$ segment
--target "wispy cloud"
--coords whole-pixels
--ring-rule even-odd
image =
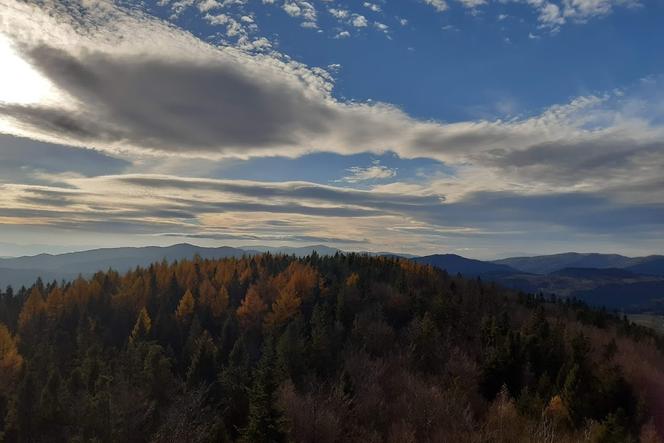
[[[365,167],[355,166],[347,169],[348,174],[340,179],[339,182],[356,183],[370,181],[389,179],[395,177],[397,174],[397,170],[381,165],[379,160],[374,160],[371,166]]]

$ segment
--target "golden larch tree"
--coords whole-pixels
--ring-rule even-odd
[[[4,324],[0,323],[0,393],[6,392],[17,382],[20,375],[23,364],[23,357],[19,354],[16,343],[9,330]]]
[[[263,313],[267,310],[267,306],[263,301],[261,297],[257,286],[252,284],[249,288],[245,297],[236,312],[239,321],[242,327],[247,328],[251,328],[260,325],[261,320]]]
[[[195,307],[195,300],[190,290],[187,290],[181,299],[176,310],[176,318],[180,323],[185,324],[189,322],[193,316],[194,311]]]
[[[20,312],[18,320],[18,326],[21,333],[27,332],[29,326],[33,319],[37,319],[45,313],[46,305],[40,290],[35,286],[31,291]]]
[[[146,308],[142,308],[139,314],[136,321],[130,336],[130,343],[140,339],[148,336],[151,330],[152,322],[148,312]]]

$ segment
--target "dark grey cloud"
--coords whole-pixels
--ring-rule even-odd
[[[570,142],[562,142],[538,144],[525,149],[507,151],[503,150],[484,153],[477,156],[476,160],[480,163],[502,169],[536,181],[562,185],[568,185],[585,181],[601,179],[607,181],[624,175],[631,176],[626,182],[633,184],[638,181],[652,179],[653,174],[657,175],[664,167],[664,140],[646,142],[617,134],[613,138],[606,137]]]
[[[40,132],[77,140],[107,144],[125,143],[152,149],[174,151],[222,151],[226,148],[256,148],[297,145],[307,136],[324,134],[332,130],[337,114],[324,99],[307,96],[307,90],[276,78],[268,79],[222,59],[202,61],[167,60],[146,55],[120,56],[97,52],[90,52],[76,57],[62,49],[41,45],[27,51],[26,55],[33,65],[60,90],[65,91],[79,103],[80,109],[74,112],[53,106],[1,105],[0,112]]]

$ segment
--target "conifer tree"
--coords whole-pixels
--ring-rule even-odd
[[[132,343],[138,340],[144,339],[148,337],[151,331],[152,323],[149,315],[146,308],[142,308],[140,312],[135,323],[130,336],[130,342]]]
[[[249,416],[247,425],[242,434],[242,441],[248,443],[277,443],[286,441],[284,430],[284,420],[281,413],[278,409],[276,400],[277,382],[275,372],[275,354],[272,339],[268,339],[263,348],[262,356],[255,373],[249,396]]]
[[[187,290],[181,299],[176,310],[176,319],[183,325],[188,325],[191,321],[193,317],[195,306],[195,300],[191,291]]]

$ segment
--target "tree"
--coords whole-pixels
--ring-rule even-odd
[[[333,361],[332,357],[333,353],[333,343],[331,335],[331,327],[325,307],[319,303],[314,308],[311,320],[311,328],[310,351],[309,355],[311,363],[319,375],[325,375],[329,373],[333,370],[332,365]]]
[[[19,332],[23,335],[28,335],[36,332],[34,323],[39,322],[41,317],[45,312],[46,306],[41,292],[36,285],[31,291],[21,310],[18,322]]]
[[[289,323],[285,330],[279,338],[277,344],[277,368],[284,378],[291,378],[295,383],[299,382],[306,369],[305,349],[305,341],[301,331],[302,325],[300,319]]]
[[[263,314],[268,308],[261,298],[257,286],[254,285],[249,288],[245,297],[236,312],[240,325],[245,329],[255,329],[260,325]]]
[[[283,289],[279,294],[272,306],[272,311],[266,316],[265,323],[268,328],[277,328],[285,324],[294,316],[298,313],[302,300],[294,289]]]
[[[205,330],[195,342],[191,362],[186,375],[186,379],[188,387],[193,387],[202,384],[211,384],[216,380],[217,374],[217,349],[209,333]]]
[[[413,320],[410,333],[410,347],[416,366],[423,371],[432,373],[438,369],[442,361],[441,354],[442,350],[441,346],[442,340],[440,332],[428,312],[422,319]]]
[[[188,325],[191,321],[193,317],[195,306],[195,300],[190,290],[187,290],[181,299],[176,310],[176,319],[183,325]]]
[[[149,315],[146,308],[144,308],[140,311],[130,336],[130,342],[134,342],[141,339],[144,339],[149,336],[152,327],[152,323]]]
[[[261,359],[257,368],[249,395],[249,416],[248,423],[242,434],[242,441],[249,443],[278,442],[287,441],[284,432],[284,423],[282,415],[277,406],[277,384],[275,374],[275,355],[272,340],[268,340],[264,345]]]
[[[19,377],[23,366],[23,358],[19,353],[14,339],[6,326],[0,323],[0,394],[9,392],[11,387],[15,384]]]

